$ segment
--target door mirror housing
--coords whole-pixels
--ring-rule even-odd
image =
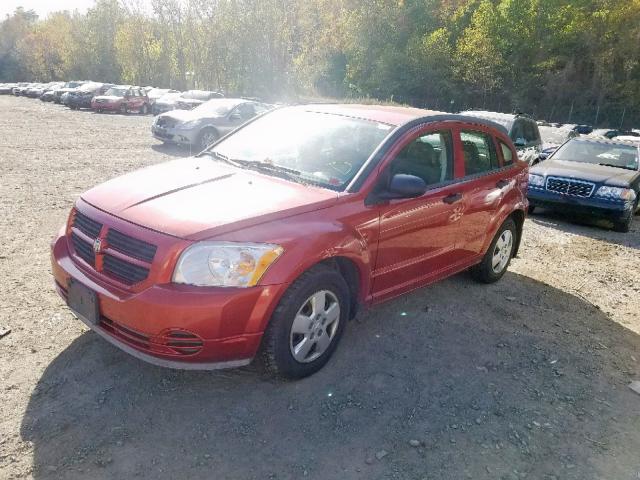
[[[375,199],[379,201],[383,201],[395,199],[414,198],[421,196],[426,192],[427,186],[423,179],[414,175],[404,174],[395,174],[392,177],[388,185],[385,189],[382,189],[375,194]]]

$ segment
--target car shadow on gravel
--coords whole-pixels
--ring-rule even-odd
[[[21,437],[34,445],[34,478],[98,478],[333,479],[369,479],[373,478],[428,479],[556,479],[635,478],[640,470],[640,398],[626,386],[639,372],[640,338],[607,318],[602,312],[584,300],[528,278],[509,272],[499,284],[481,286],[462,274],[367,311],[350,324],[334,359],[318,374],[297,382],[277,381],[263,375],[257,368],[212,372],[188,372],[160,369],[131,358],[90,332],[81,335],[47,367],[31,397],[21,425]]]
[[[183,146],[165,143],[160,143],[158,144],[154,144],[151,146],[152,150],[163,154],[172,156],[177,157],[187,157],[195,155],[201,151],[188,146]]]
[[[616,232],[612,230],[612,224],[606,220],[592,219],[563,213],[555,211],[536,208],[535,213],[528,216],[529,220],[544,226],[550,226],[564,232],[585,236],[590,238],[633,248],[640,249],[640,215],[635,216],[630,231],[626,233]]]

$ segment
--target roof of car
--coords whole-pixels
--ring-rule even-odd
[[[490,120],[499,124],[510,130],[516,118],[523,118],[528,119],[535,122],[533,119],[526,115],[522,114],[512,114],[496,112],[477,110],[469,110],[467,111],[460,112],[460,115],[470,116],[474,117],[479,118]]]
[[[401,126],[418,119],[429,119],[430,116],[434,121],[459,120],[468,120],[468,116],[464,116],[439,111],[408,107],[381,105],[347,104],[305,104],[302,107],[309,111],[339,115],[367,120],[395,126]],[[489,119],[480,118],[476,118],[480,123],[507,133],[503,126]]]

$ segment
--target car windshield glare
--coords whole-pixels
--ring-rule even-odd
[[[116,88],[111,88],[104,94],[107,96],[111,96],[124,97],[126,93],[129,90],[126,88],[120,88],[114,87]]]
[[[638,147],[619,143],[609,143],[574,139],[563,146],[557,151],[553,158],[555,160],[561,160],[594,164],[598,164],[611,166],[633,170],[638,170]]]
[[[263,116],[238,131],[224,140],[215,147],[214,152],[226,158],[254,162],[261,162],[268,165],[286,168],[298,172],[301,181],[306,181],[336,190],[343,190],[354,177],[360,168],[393,128],[388,125],[366,120],[304,110],[296,107],[281,109]]]

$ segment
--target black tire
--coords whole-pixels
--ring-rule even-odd
[[[120,109],[119,107],[119,112],[124,115],[128,114],[128,109],[126,105],[127,104],[121,104]]]
[[[144,103],[140,110],[140,114],[143,115],[147,115],[149,111],[148,108],[149,107],[145,104]]]
[[[630,231],[631,225],[633,221],[633,217],[634,217],[633,213],[630,213],[627,218],[621,221],[614,221],[613,224],[613,230],[617,232],[626,233]]]
[[[320,370],[328,361],[334,352],[343,334],[346,323],[349,318],[350,299],[348,287],[343,277],[336,270],[324,265],[318,265],[304,273],[290,286],[281,299],[272,316],[263,337],[260,356],[267,371],[275,376],[293,379],[306,377]],[[294,321],[299,311],[305,306],[312,295],[323,291],[327,291],[334,295],[337,300],[340,311],[333,336],[329,344],[321,355],[305,364],[295,359],[292,350],[292,329]]]
[[[528,214],[530,214],[530,215],[534,213],[536,207],[535,206],[530,204],[528,207]]]
[[[508,218],[501,226],[498,230],[495,236],[481,262],[470,269],[473,278],[478,281],[484,283],[493,283],[499,280],[507,270],[515,248],[517,240],[517,231],[515,222],[512,218]],[[499,271],[495,271],[492,264],[494,259],[494,252],[496,252],[496,245],[505,231],[511,231],[511,236],[512,240],[508,257],[505,264]]]
[[[198,136],[198,146],[202,151],[219,139],[219,135],[217,131],[211,127],[207,127],[200,132]]]

